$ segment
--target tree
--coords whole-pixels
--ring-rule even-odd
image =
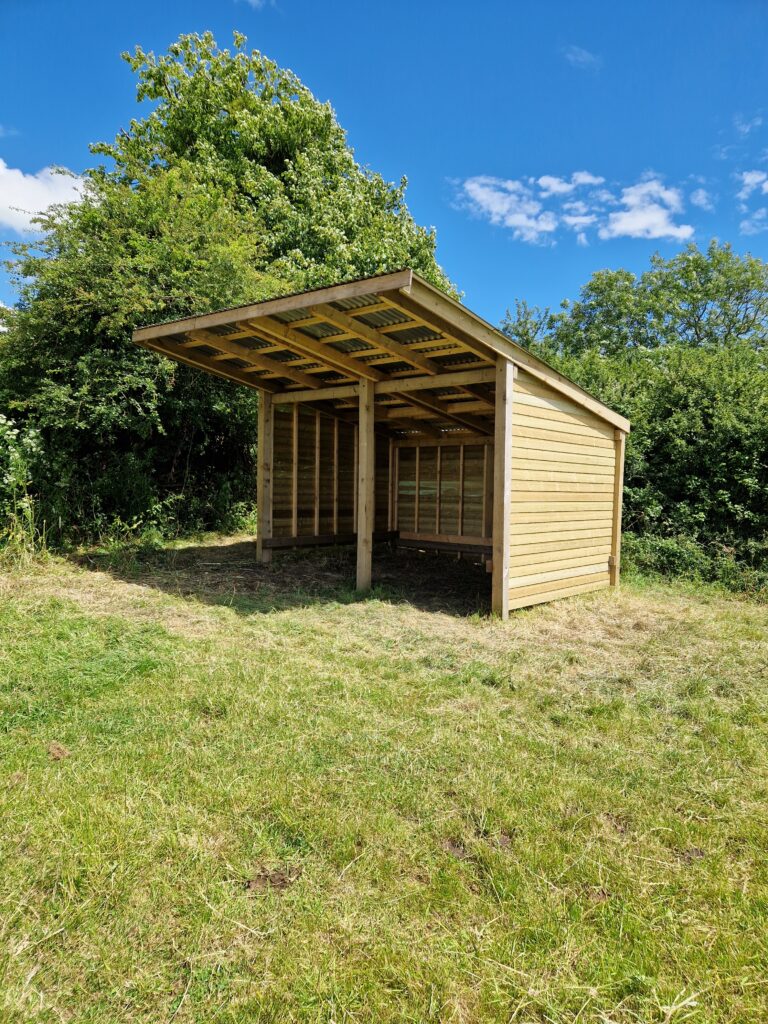
[[[601,271],[584,287],[578,301],[553,314],[519,306],[515,318],[508,314],[503,329],[633,422],[628,441],[625,487],[625,525],[637,533],[670,537],[682,535],[703,544],[732,548],[746,558],[768,536],[768,367],[765,360],[768,335],[768,265],[751,256],[739,257],[728,247],[713,242],[704,253],[692,245],[668,262],[655,255],[649,270],[638,278],[625,271]]]
[[[330,105],[319,103],[293,73],[281,69],[236,36],[234,51],[220,50],[210,34],[183,36],[159,57],[140,49],[124,56],[138,77],[138,100],[151,103],[153,109],[110,142],[91,147],[108,162],[85,172],[82,202],[52,208],[39,218],[40,241],[15,246],[14,273],[20,299],[0,340],[0,410],[24,430],[38,431],[42,454],[33,469],[33,486],[51,534],[87,536],[119,521],[175,518],[185,525],[221,526],[235,501],[251,499],[256,416],[254,392],[182,367],[130,344],[132,327],[411,265],[440,288],[454,291],[435,261],[435,234],[416,225],[404,202],[405,180],[397,187],[357,164]]]

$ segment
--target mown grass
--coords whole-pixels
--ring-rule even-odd
[[[427,1022],[752,1022],[768,1019],[768,831],[768,608],[708,591],[642,582],[517,614],[509,624],[412,604],[395,574],[367,601],[354,601],[341,564],[303,559],[255,569],[214,544],[151,563],[85,569],[54,558],[39,568],[7,573],[0,583],[0,1019],[4,1022]]]

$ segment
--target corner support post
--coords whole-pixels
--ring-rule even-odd
[[[509,614],[509,592],[511,512],[512,504],[512,421],[515,366],[511,361],[500,355],[496,362],[495,398],[494,451],[493,478],[494,482],[493,503],[493,561],[492,584],[492,612],[506,620]]]
[[[617,428],[614,432],[614,447],[615,455],[612,523],[611,555],[609,561],[609,581],[611,586],[618,587],[620,574],[621,537],[625,450],[626,436],[625,432]]]

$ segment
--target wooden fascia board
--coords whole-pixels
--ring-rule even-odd
[[[377,295],[385,291],[392,290],[408,294],[414,274],[409,268],[389,274],[359,280],[228,309],[139,328],[133,331],[133,341],[137,343],[192,330],[205,329],[259,317],[270,316],[295,309],[303,309],[322,303],[329,303],[368,294]]]

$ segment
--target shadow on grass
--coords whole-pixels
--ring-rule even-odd
[[[257,563],[253,541],[224,539],[216,542],[146,551],[126,549],[115,552],[90,552],[70,557],[81,567],[106,573],[123,581],[152,587],[171,594],[193,598],[207,604],[230,606],[242,615],[265,613],[319,603],[351,603],[371,597],[410,605],[424,610],[464,616],[490,613],[491,578],[484,567],[444,555],[391,550],[388,545],[377,545],[374,552],[372,595],[362,596],[354,589],[355,551],[349,548],[332,548],[275,553],[271,565]]]

